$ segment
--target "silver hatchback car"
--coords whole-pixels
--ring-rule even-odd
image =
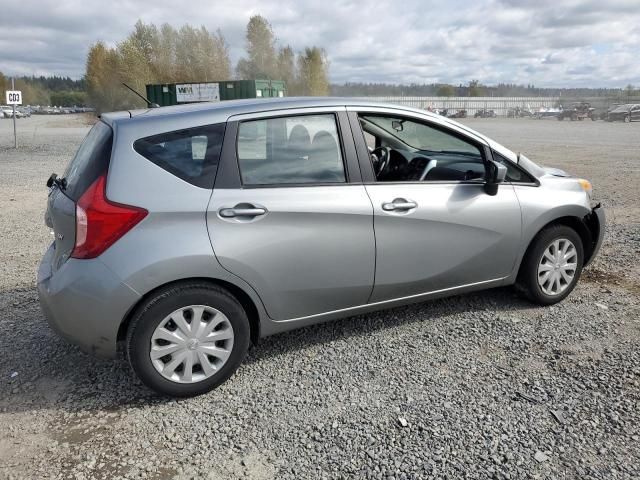
[[[263,336],[355,314],[476,290],[513,284],[533,302],[548,305],[560,301],[574,289],[582,270],[598,252],[604,234],[604,212],[591,202],[591,184],[556,169],[543,168],[465,126],[428,112],[391,105],[344,99],[288,98],[200,104],[105,114],[90,131],[62,178],[51,175],[46,222],[56,235],[38,270],[38,288],[42,308],[51,326],[70,341],[99,356],[114,357],[121,343],[135,372],[148,387],[170,396],[190,396],[207,392],[229,378],[242,362],[249,346]]]

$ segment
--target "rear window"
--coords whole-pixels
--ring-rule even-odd
[[[168,172],[196,186],[203,188],[212,188],[220,157],[226,123],[221,123],[164,133],[139,139],[134,142],[135,151]]]
[[[113,133],[111,128],[103,122],[99,120],[92,128],[81,144],[76,154],[68,166],[64,174],[67,186],[64,192],[72,200],[77,201],[80,197],[97,178],[107,170],[109,164],[112,146]]]

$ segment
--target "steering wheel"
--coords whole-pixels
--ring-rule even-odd
[[[372,160],[374,171],[376,178],[379,178],[383,172],[389,169],[391,154],[391,149],[388,147],[378,147],[371,152]]]

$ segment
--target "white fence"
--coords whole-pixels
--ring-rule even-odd
[[[360,97],[363,99],[393,103],[426,110],[430,105],[434,109],[448,109],[450,114],[458,110],[465,109],[468,115],[472,116],[476,111],[484,109],[494,110],[498,116],[506,116],[509,109],[517,107],[530,109],[535,112],[541,107],[551,107],[556,106],[560,99],[559,97],[436,97],[378,96],[374,97]]]

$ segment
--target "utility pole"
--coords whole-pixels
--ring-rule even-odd
[[[14,139],[14,148],[17,149],[17,144],[16,123],[16,106],[17,105],[13,104],[13,119]],[[15,79],[16,78],[12,77],[12,90],[15,90]]]

